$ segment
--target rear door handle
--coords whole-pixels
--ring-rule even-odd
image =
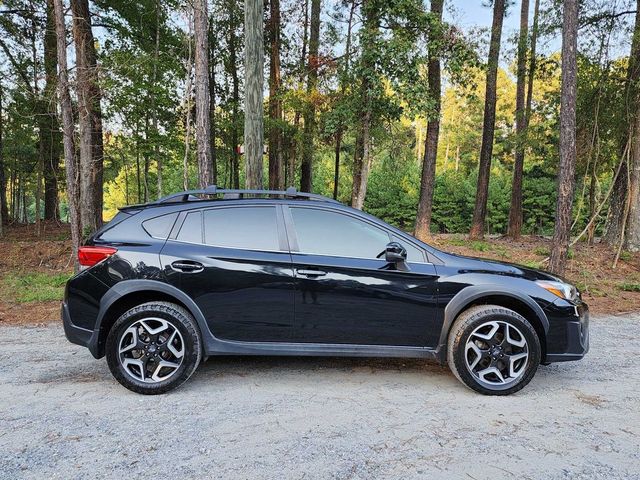
[[[179,260],[172,263],[171,266],[174,270],[180,271],[186,273],[196,273],[201,271],[205,268],[201,263],[193,261],[185,260]]]
[[[311,277],[317,277],[324,276],[328,273],[327,272],[319,270],[309,269],[296,269],[297,274],[304,276]]]

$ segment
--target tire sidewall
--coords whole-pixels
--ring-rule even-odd
[[[164,393],[177,387],[186,381],[191,375],[199,363],[201,347],[199,336],[194,332],[192,322],[178,311],[168,308],[164,305],[145,304],[128,311],[119,318],[111,329],[107,338],[106,347],[107,362],[111,372],[118,382],[127,388],[138,393],[153,394]],[[126,372],[119,359],[119,345],[124,332],[133,324],[138,321],[150,317],[160,318],[167,321],[180,332],[185,345],[185,352],[183,360],[177,371],[168,379],[155,383],[146,383],[136,379]]]
[[[453,358],[458,375],[465,385],[480,393],[488,395],[507,395],[518,391],[528,384],[536,373],[541,357],[540,342],[537,334],[529,322],[515,312],[505,309],[501,312],[493,311],[487,314],[478,316],[465,323],[462,327],[462,331],[457,334],[454,343]],[[466,343],[473,331],[481,325],[491,321],[501,321],[516,327],[522,334],[527,342],[529,356],[524,374],[516,381],[507,385],[490,388],[479,382],[475,376],[471,374],[467,366],[465,357],[466,353],[465,349]]]

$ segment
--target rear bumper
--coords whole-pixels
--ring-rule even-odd
[[[547,312],[550,323],[550,329],[547,336],[547,353],[545,359],[547,363],[581,360],[589,350],[589,307],[584,303],[577,305],[561,300],[555,303]]]
[[[67,303],[63,302],[61,309],[61,315],[66,338],[72,343],[86,347],[95,358],[99,358],[97,352],[97,340],[94,331],[83,328],[73,324],[71,320]]]

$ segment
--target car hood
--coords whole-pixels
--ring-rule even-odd
[[[534,281],[538,280],[565,281],[560,278],[544,271],[520,265],[504,262],[474,257],[465,256],[451,253],[445,253],[446,258],[443,259],[448,266],[457,267],[460,273],[484,273],[502,275],[516,277]]]

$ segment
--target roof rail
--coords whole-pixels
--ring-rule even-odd
[[[223,199],[241,199],[247,196],[277,196],[287,198],[315,200],[336,203],[341,203],[336,200],[321,195],[303,192],[298,192],[295,187],[290,187],[283,191],[275,190],[243,189],[220,189],[215,185],[209,185],[205,189],[189,190],[168,195],[150,204],[160,204],[174,202],[187,202],[191,200],[201,200],[196,196],[210,196],[223,195]]]

